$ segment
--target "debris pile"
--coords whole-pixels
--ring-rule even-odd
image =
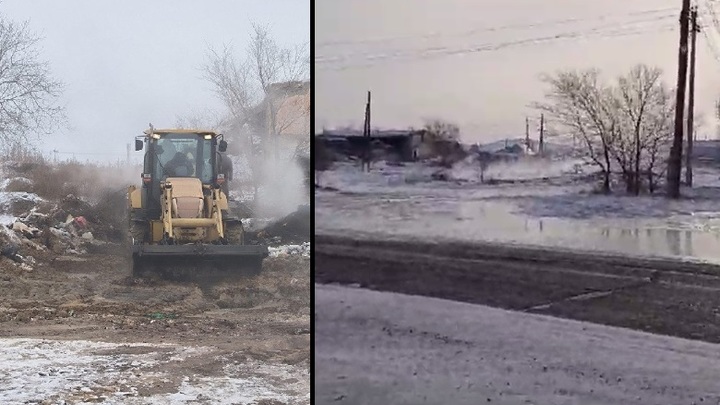
[[[297,210],[282,218],[267,225],[257,232],[258,239],[262,240],[269,244],[288,243],[301,243],[309,241],[311,236],[310,215],[310,209],[309,205],[301,205]]]
[[[84,254],[94,247],[116,241],[115,238],[120,224],[112,222],[102,222],[103,215],[98,212],[98,205],[94,206],[73,195],[68,195],[58,203],[52,204],[40,199],[26,199],[33,202],[26,212],[5,216],[13,221],[5,221],[0,231],[0,254],[25,270],[32,270],[36,260],[26,252],[45,252],[54,255],[79,255]],[[0,192],[0,196],[8,193]]]
[[[245,232],[250,243],[269,245],[271,252],[277,252],[277,254],[298,254],[309,255],[309,241],[311,237],[310,216],[310,209],[309,205],[300,205],[297,210],[286,216],[279,219],[269,218],[245,218],[242,220]]]

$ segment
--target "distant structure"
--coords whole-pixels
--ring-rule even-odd
[[[424,158],[428,152],[423,144],[425,130],[373,130],[368,138],[363,135],[362,131],[351,129],[336,129],[330,130],[326,129],[315,136],[315,141],[323,142],[329,149],[338,154],[361,159],[369,141],[371,148],[371,153],[376,156],[381,155],[383,160],[409,162]]]

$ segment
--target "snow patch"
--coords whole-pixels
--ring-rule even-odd
[[[138,397],[139,388],[150,387],[158,381],[167,383],[177,376],[151,370],[162,364],[182,361],[188,357],[209,354],[213,349],[201,347],[180,347],[167,344],[121,344],[85,341],[58,341],[35,339],[0,339],[0,362],[3,372],[0,376],[0,403],[38,403],[46,399],[54,403],[95,403],[100,402],[108,404],[178,404],[203,402],[221,404],[250,404],[263,400],[293,403],[299,400],[309,404],[309,376],[301,377],[302,372],[290,366],[278,366],[258,363],[251,368],[226,367],[222,376],[214,377],[185,376],[179,383],[176,392],[155,395],[151,397]],[[131,354],[134,347],[143,348],[136,354]],[[284,382],[291,376],[296,379],[295,383]]]
[[[0,225],[7,226],[11,225],[18,219],[14,215],[4,214],[0,214]]]
[[[309,242],[305,242],[300,245],[286,245],[275,247],[268,247],[270,257],[274,257],[290,255],[300,255],[303,257],[310,257],[311,248]]]
[[[5,191],[10,184],[15,183],[21,183],[30,186],[34,183],[29,179],[25,177],[14,177],[12,178],[7,178],[0,182],[0,190],[1,190]]]

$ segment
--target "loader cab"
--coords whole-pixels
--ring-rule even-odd
[[[136,140],[136,150],[145,149],[144,166],[142,175],[143,189],[142,193],[143,205],[147,210],[146,214],[152,218],[160,217],[160,183],[168,177],[190,177],[199,179],[203,185],[217,186],[218,180],[217,150],[224,151],[227,146],[221,135],[205,131],[171,130],[164,131],[155,130],[149,131],[142,137]]]

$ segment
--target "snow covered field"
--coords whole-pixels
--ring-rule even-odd
[[[718,345],[680,339],[587,323],[429,298],[322,285],[316,285],[316,403],[392,404],[477,404],[481,403],[504,404],[717,404],[720,399],[720,387],[717,382]]]
[[[537,162],[491,166],[485,174],[486,185],[479,182],[479,171],[473,167],[460,165],[452,169],[451,181],[435,181],[431,174],[439,169],[413,164],[400,167],[376,163],[370,173],[362,173],[358,166],[341,163],[321,176],[321,184],[329,189],[316,191],[316,228],[318,232],[334,234],[383,234],[389,237],[436,239],[486,240],[525,244],[559,246],[569,248],[620,252],[633,254],[688,257],[720,263],[720,170],[706,168],[696,168],[694,189],[683,191],[687,198],[674,202],[661,196],[630,197],[619,194],[609,196],[593,194],[586,175],[592,169],[573,160],[554,162]]]
[[[309,379],[302,376],[302,371],[293,367],[259,364],[228,365],[215,377],[194,377],[191,373],[182,371],[183,361],[213,354],[211,348],[140,344],[126,345],[85,341],[61,341],[30,339],[0,339],[0,404],[40,403],[57,404],[85,404],[90,403],[123,404],[184,404],[189,403],[238,404],[257,404],[260,400],[288,403],[309,401],[300,393],[309,391],[309,387],[303,386]]]

